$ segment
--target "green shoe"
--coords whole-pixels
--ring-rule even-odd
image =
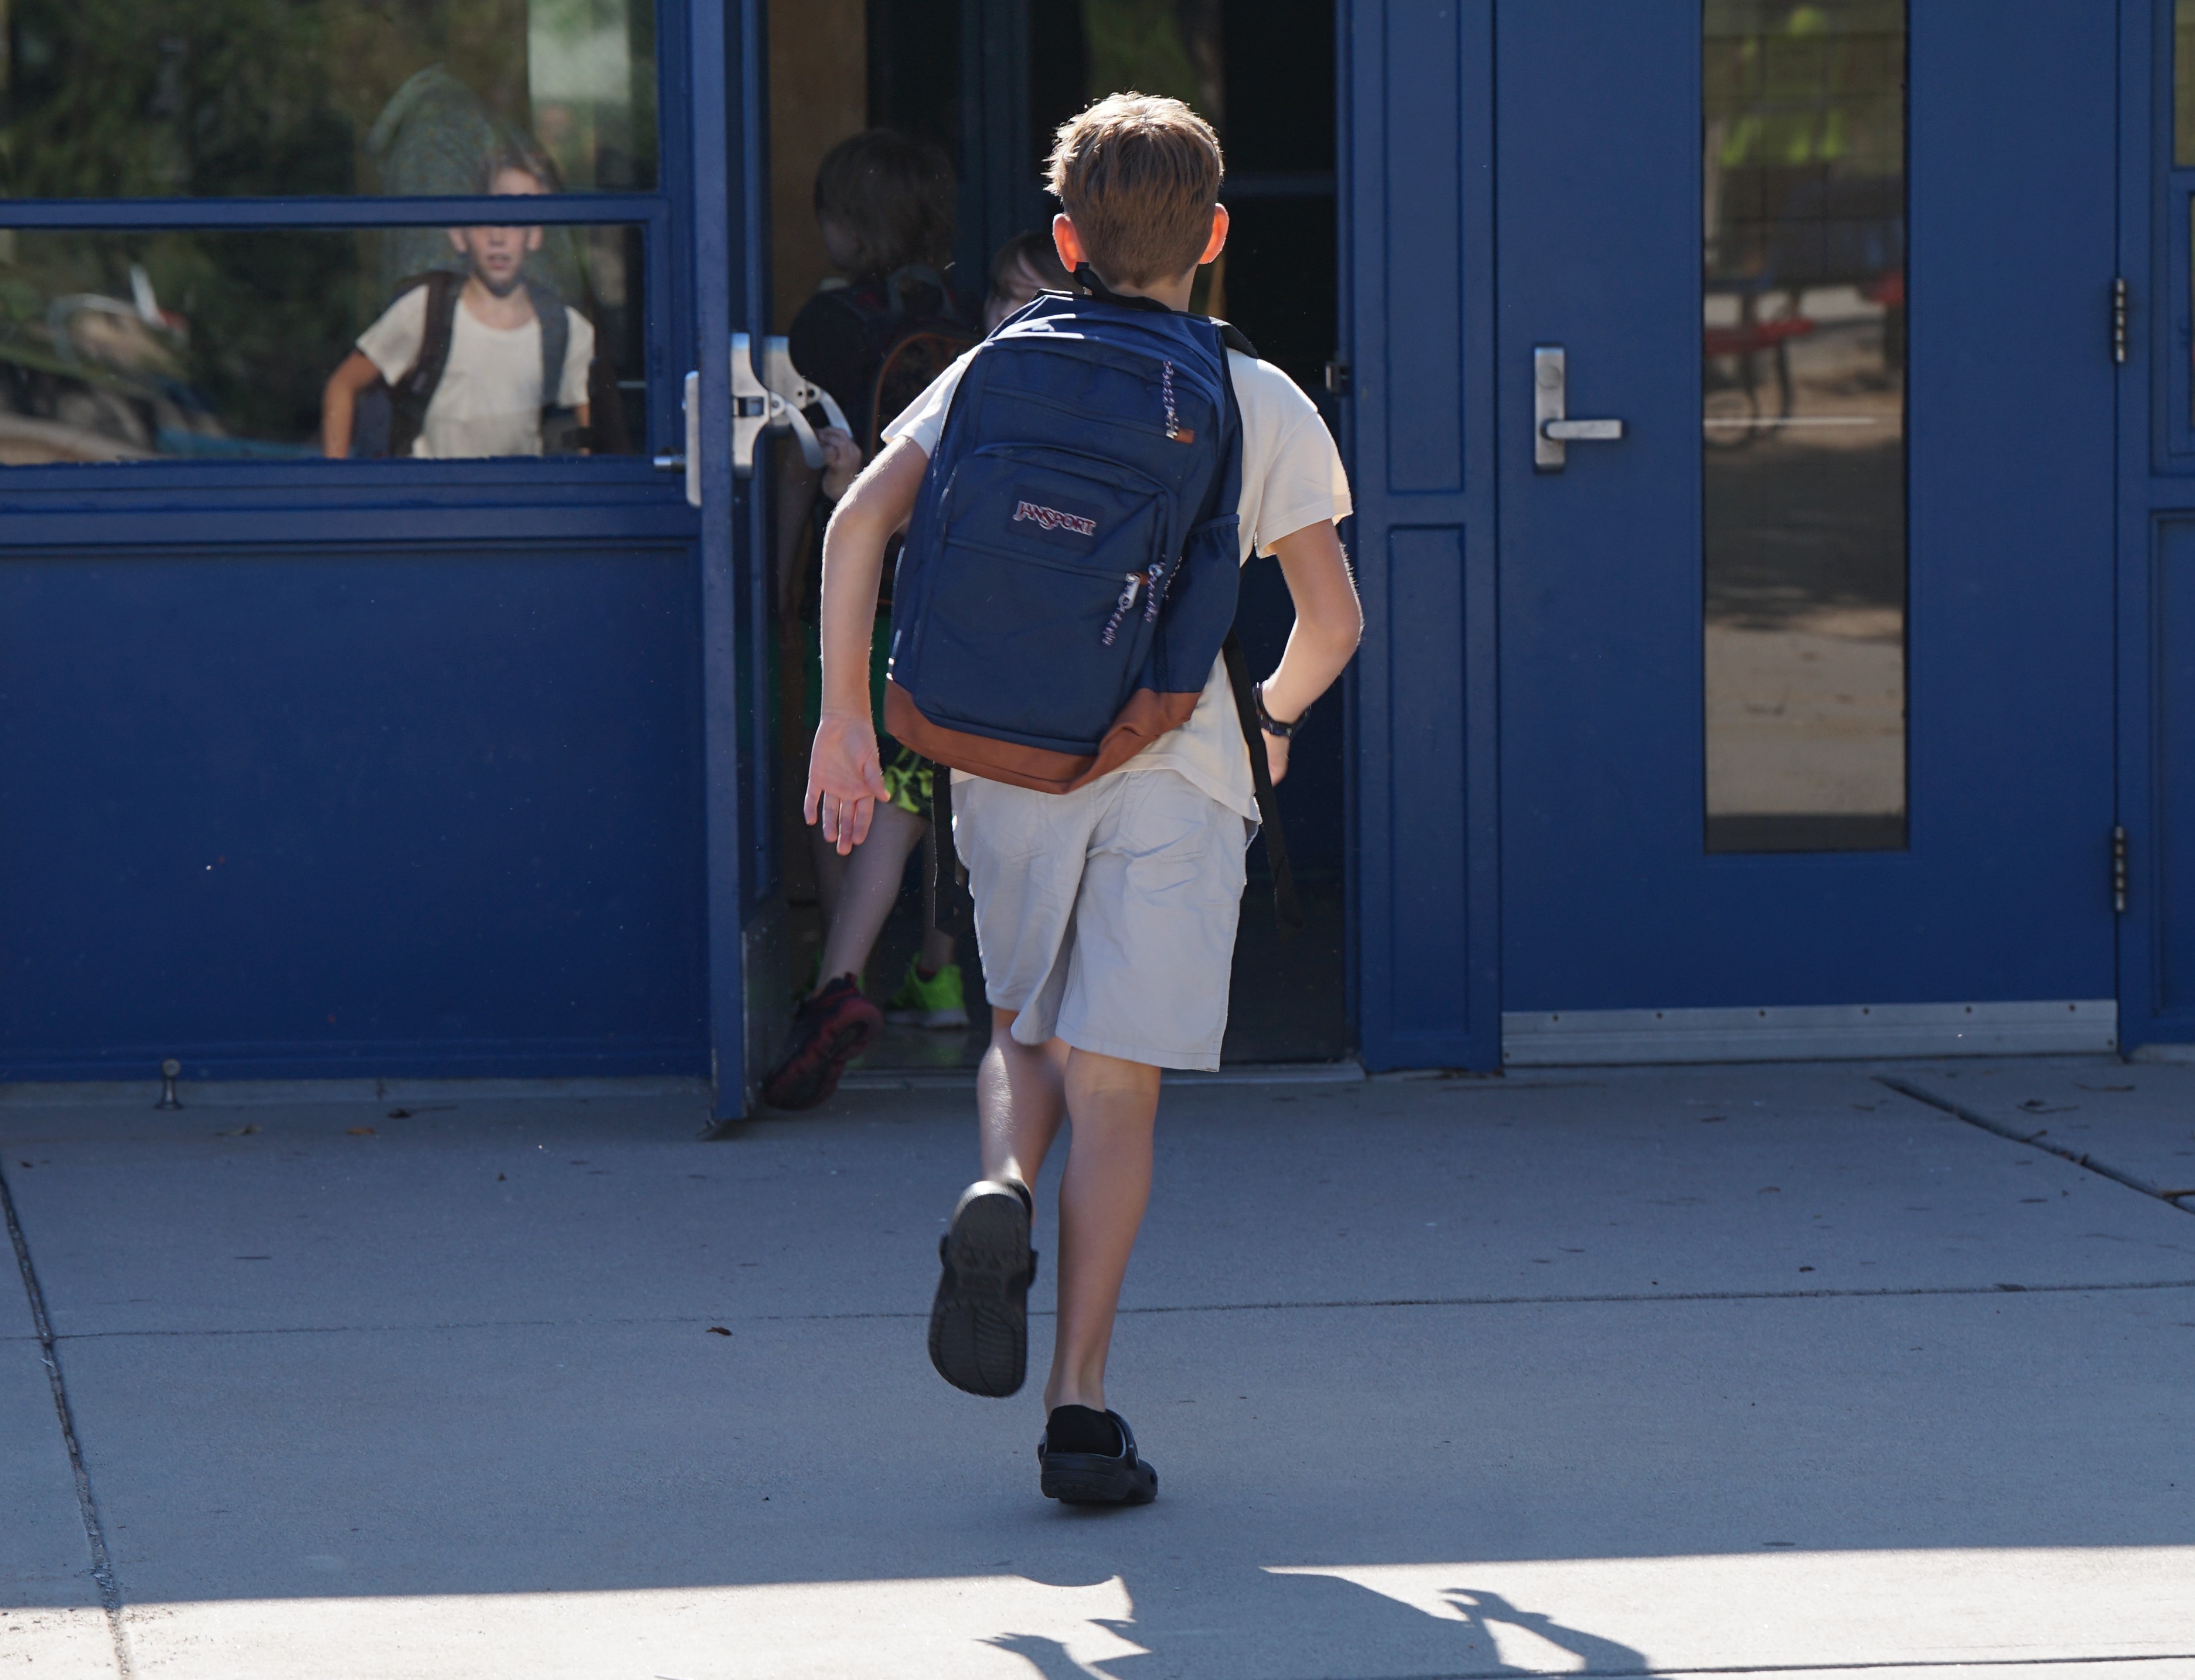
[[[963,1029],[968,1025],[962,974],[958,964],[948,964],[927,979],[920,975],[916,959],[912,959],[901,986],[886,1004],[887,1021],[938,1030]]]

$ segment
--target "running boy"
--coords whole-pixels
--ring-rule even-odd
[[[950,1382],[976,1393],[1005,1395],[1018,1389],[1025,1361],[1032,1184],[1063,1120],[1073,1128],[1059,1205],[1057,1332],[1039,1454],[1042,1491],[1073,1503],[1143,1503],[1155,1496],[1157,1478],[1103,1392],[1105,1367],[1120,1290],[1149,1194],[1161,1068],[1215,1068],[1221,1044],[1247,844],[1256,815],[1250,764],[1223,665],[1217,661],[1191,716],[1109,774],[1063,796],[954,774],[956,848],[968,867],[994,1030],[977,1085],[982,1174],[955,1206],[930,1329],[932,1360]],[[1060,129],[1050,162],[1056,250],[1070,273],[1085,263],[1109,291],[1186,309],[1196,270],[1224,248],[1229,217],[1218,201],[1223,158],[1211,127],[1180,101],[1123,93],[1103,101]],[[1228,365],[1242,416],[1241,551],[1277,557],[1298,613],[1282,660],[1262,687],[1263,740],[1276,780],[1286,769],[1288,734],[1354,654],[1362,618],[1335,525],[1351,510],[1346,480],[1330,437],[1311,401],[1276,367],[1232,351]],[[868,709],[867,641],[885,542],[909,520],[965,357],[886,430],[890,442],[841,502],[827,535],[822,606],[825,688],[804,810],[842,853],[860,842],[885,790]]]

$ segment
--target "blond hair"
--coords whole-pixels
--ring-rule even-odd
[[[1213,127],[1182,101],[1123,91],[1099,101],[1058,128],[1048,165],[1047,185],[1072,219],[1091,264],[1103,279],[1117,285],[1142,286],[1177,278],[1197,267],[1209,238],[1224,164]]]

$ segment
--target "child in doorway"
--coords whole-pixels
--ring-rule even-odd
[[[1073,281],[1061,265],[1050,233],[1030,232],[1012,236],[994,254],[990,270],[990,289],[985,303],[984,326],[987,332],[994,331],[1002,322],[1046,291],[1063,292],[1073,291]]]
[[[1256,818],[1251,767],[1222,661],[1217,661],[1191,716],[1118,768],[1063,796],[954,774],[955,844],[968,868],[994,1026],[977,1089],[982,1176],[958,1200],[930,1320],[930,1357],[948,1382],[979,1395],[1015,1392],[1025,1367],[1034,1182],[1063,1122],[1073,1132],[1058,1205],[1057,1329],[1039,1454],[1042,1492],[1074,1503],[1143,1503],[1155,1496],[1157,1477],[1104,1392],[1105,1369],[1120,1289],[1148,1198],[1161,1070],[1215,1068],[1221,1046],[1247,843]],[[1179,101],[1116,94],[1062,127],[1050,163],[1056,251],[1069,273],[1084,264],[1109,291],[1185,310],[1196,269],[1224,248],[1229,217],[1217,200],[1223,161],[1213,130]],[[1261,687],[1262,742],[1276,780],[1286,772],[1288,734],[1354,655],[1362,618],[1336,526],[1351,505],[1338,452],[1311,400],[1272,365],[1231,350],[1227,360],[1241,413],[1241,554],[1276,556],[1297,610],[1282,662]],[[873,600],[887,540],[911,517],[965,358],[886,430],[891,441],[842,499],[827,536],[823,595],[825,700],[813,751],[804,813],[842,852],[860,842],[886,791],[863,683]]]
[[[779,607],[788,654],[797,635],[805,656],[804,699],[808,736],[820,718],[821,664],[811,512],[817,502],[835,503],[868,457],[867,443],[947,360],[976,338],[971,310],[943,279],[953,239],[954,184],[950,162],[936,148],[889,129],[871,129],[835,145],[818,165],[814,205],[822,243],[844,277],[827,283],[798,310],[787,331],[793,364],[840,404],[852,432],[821,429],[827,463],[818,475],[790,450],[781,454],[777,515]],[[762,1082],[763,1100],[782,1110],[808,1109],[830,1096],[848,1062],[866,1048],[886,1016],[864,992],[861,976],[899,893],[908,856],[930,834],[935,768],[911,750],[887,739],[882,751],[890,791],[863,843],[849,855],[818,843],[814,859],[825,928],[816,973],[778,1058]],[[965,1028],[968,1020],[954,936],[937,924],[934,869],[925,869],[925,938],[885,1007],[893,1020],[935,1029]],[[890,621],[889,590],[877,606],[869,685],[874,716],[880,717]],[[906,384],[899,364],[931,356],[920,377]]]
[[[546,413],[568,410],[583,432],[589,423],[588,378],[596,345],[592,325],[527,274],[527,258],[544,243],[540,227],[480,227],[448,229],[450,244],[468,265],[464,279],[435,273],[409,288],[357,341],[357,347],[329,378],[323,394],[323,448],[331,458],[351,455],[360,394],[384,381],[393,394],[389,453],[434,458],[541,455]],[[535,195],[550,190],[546,162],[512,150],[492,155],[483,172],[487,189],[493,195]]]

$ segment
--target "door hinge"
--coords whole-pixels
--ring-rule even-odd
[[[2114,278],[2111,292],[2111,338],[2112,358],[2115,364],[2123,365],[2127,360],[2128,348],[2129,289],[2127,280],[2123,277]]]
[[[1351,386],[1351,365],[1345,361],[1333,359],[1324,365],[1324,385],[1328,392],[1338,396],[1349,394]]]
[[[2128,902],[2128,834],[2123,826],[2115,826],[2112,830],[2111,858],[2111,894],[2114,913],[2124,914]]]

